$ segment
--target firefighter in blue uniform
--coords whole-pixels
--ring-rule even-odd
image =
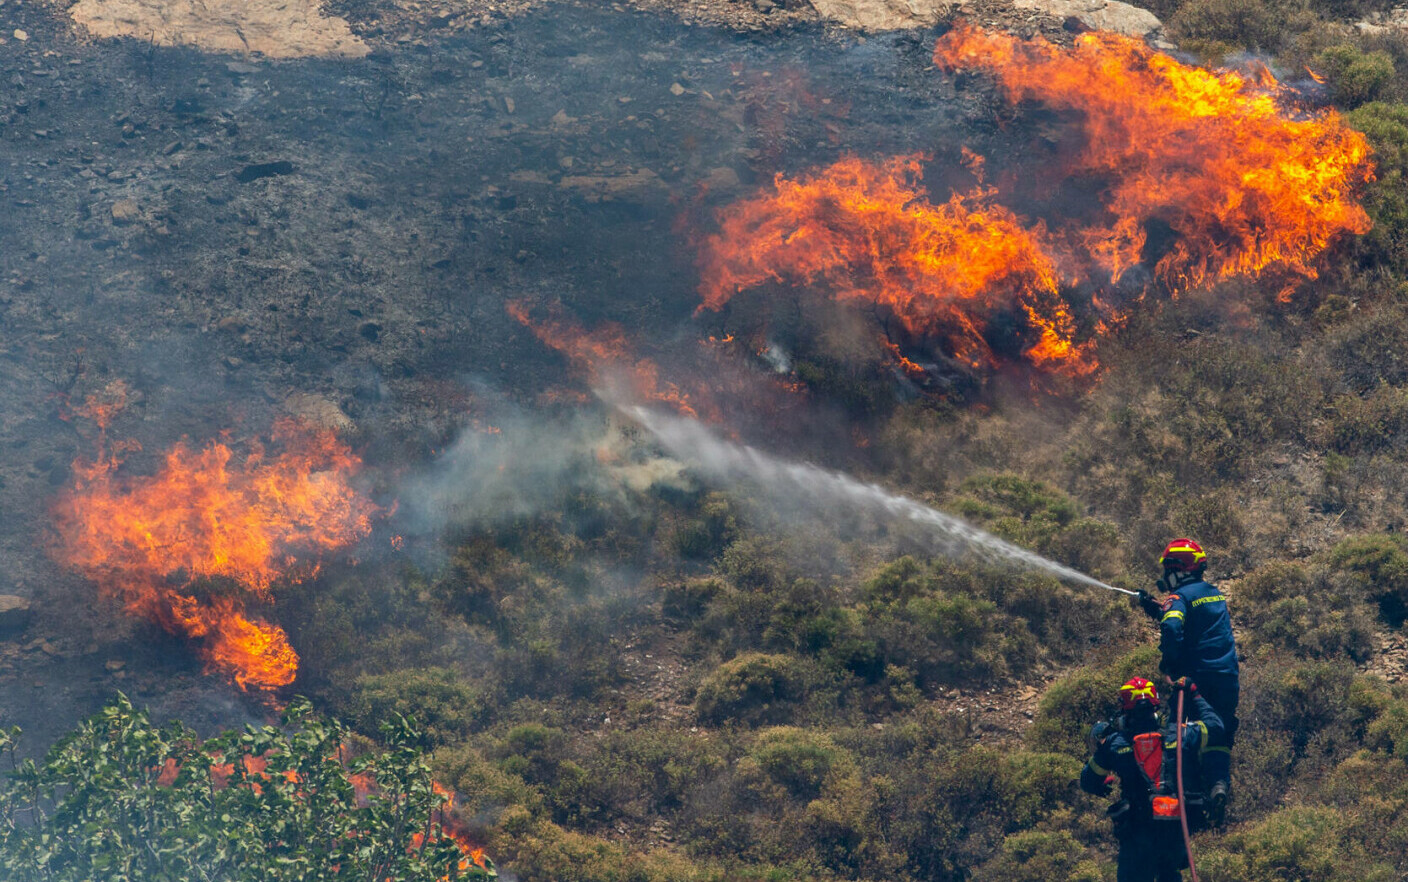
[[[1096,796],[1109,796],[1116,781],[1120,786],[1120,798],[1107,809],[1118,841],[1117,882],[1179,882],[1186,863],[1176,792],[1176,751],[1180,741],[1175,720],[1165,726],[1158,716],[1159,701],[1155,684],[1142,678],[1133,678],[1120,688],[1121,713],[1114,721],[1095,724],[1090,733],[1092,756],[1081,772],[1080,788]],[[1175,688],[1183,688],[1199,719],[1188,723],[1183,729],[1184,781],[1190,829],[1199,829],[1203,818],[1198,769],[1213,741],[1222,737],[1222,724],[1214,709],[1198,694],[1196,685],[1185,679],[1175,682]]]
[[[1164,574],[1157,584],[1167,595],[1161,602],[1148,592],[1141,591],[1138,599],[1143,609],[1160,624],[1161,670],[1170,681],[1186,678],[1196,683],[1200,693],[1223,723],[1221,735],[1213,741],[1203,766],[1207,786],[1208,816],[1214,824],[1221,825],[1230,793],[1230,753],[1238,726],[1239,674],[1237,652],[1226,599],[1217,588],[1205,581],[1206,552],[1192,539],[1176,539],[1168,545],[1160,559]]]

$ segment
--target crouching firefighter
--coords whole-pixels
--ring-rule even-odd
[[[1208,812],[1211,823],[1222,825],[1230,792],[1231,751],[1238,726],[1239,669],[1235,639],[1226,600],[1220,591],[1204,579],[1207,557],[1202,548],[1191,539],[1176,539],[1167,546],[1160,559],[1164,574],[1155,584],[1166,596],[1160,601],[1147,591],[1139,592],[1139,604],[1160,626],[1161,670],[1170,682],[1184,677],[1198,684],[1200,693],[1223,723],[1223,734],[1213,741],[1203,769],[1207,779]]]
[[[1182,749],[1185,800],[1190,831],[1202,828],[1204,819],[1200,766],[1212,741],[1222,735],[1222,721],[1187,679],[1177,682],[1174,687],[1185,689],[1199,719],[1184,725],[1181,740],[1175,720],[1165,725],[1159,714],[1159,700],[1155,684],[1142,678],[1133,678],[1120,688],[1120,714],[1113,721],[1097,723],[1090,732],[1092,756],[1081,772],[1080,787],[1096,796],[1109,796],[1116,781],[1120,786],[1120,798],[1107,809],[1119,845],[1117,861],[1117,882],[1178,882],[1187,863],[1176,784],[1177,751]]]

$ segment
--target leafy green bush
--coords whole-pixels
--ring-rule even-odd
[[[1231,832],[1199,855],[1200,874],[1210,882],[1285,882],[1290,879],[1312,882],[1389,882],[1400,877],[1389,864],[1372,859],[1360,844],[1345,836],[1347,824],[1344,816],[1329,807],[1297,806],[1279,810],[1251,826]]]
[[[1408,616],[1408,543],[1398,536],[1386,534],[1369,534],[1346,539],[1333,548],[1329,556],[1330,564],[1350,575],[1352,585],[1367,594],[1379,604],[1381,613],[1391,626],[1400,627]]]
[[[1367,51],[1351,44],[1341,44],[1323,50],[1316,54],[1313,61],[1314,68],[1325,76],[1331,85],[1335,102],[1343,107],[1350,108],[1356,107],[1374,99],[1395,74],[1393,59],[1388,53],[1381,50]]]
[[[1120,539],[1117,529],[1111,524],[1082,516],[1079,505],[1068,495],[1042,482],[1029,480],[1010,474],[974,476],[965,481],[951,505],[962,516],[1013,542],[1083,570],[1093,572],[1114,572],[1120,563]]]
[[[292,701],[280,728],[265,726],[204,741],[177,722],[158,729],[121,694],[53,748],[41,765],[26,761],[0,790],[0,815],[11,821],[0,826],[0,867],[12,881],[138,879],[148,882],[186,882],[193,879],[285,880],[358,879],[439,880],[462,858],[459,846],[441,834],[436,812],[445,804],[415,746],[421,736],[403,722],[385,729],[389,750],[344,762],[347,731],[314,715],[306,701]],[[359,798],[352,776],[375,782],[375,789]],[[458,878],[488,878],[494,871],[468,867]],[[12,757],[17,730],[11,729],[0,741]]]
[[[722,664],[703,680],[696,694],[695,709],[701,720],[715,723],[734,721],[753,723],[784,722],[792,715],[794,703],[805,697],[807,676],[797,659],[789,656],[753,652],[742,654]]]
[[[778,727],[762,731],[749,754],[768,777],[788,790],[794,797],[809,800],[819,796],[823,785],[833,772],[840,773],[855,768],[852,759],[826,735],[791,727]]]
[[[346,713],[349,723],[363,731],[375,731],[379,723],[399,715],[412,719],[433,745],[459,742],[488,717],[490,702],[480,690],[468,685],[456,672],[443,668],[404,669],[389,674],[365,675],[356,680]]]
[[[1305,658],[1338,658],[1346,655],[1358,661],[1366,660],[1373,651],[1373,619],[1361,588],[1352,584],[1337,584],[1322,567],[1309,567],[1289,562],[1273,562],[1259,568],[1235,585],[1235,596],[1242,602],[1237,609],[1237,620],[1249,633],[1245,642],[1249,647],[1268,645],[1289,650]]]
[[[1028,830],[1004,838],[999,856],[983,865],[973,876],[974,882],[1048,882],[1052,880],[1068,880],[1072,882],[1099,882],[1103,878],[1097,863],[1090,858],[1086,850],[1068,831],[1055,832]]]
[[[675,528],[671,541],[678,554],[687,559],[701,560],[714,557],[738,535],[737,519],[731,501],[723,493],[709,493],[702,499],[693,515]]]
[[[1376,180],[1370,187],[1364,202],[1374,226],[1360,241],[1361,250],[1401,272],[1408,267],[1408,192],[1405,188],[1405,172],[1408,168],[1408,106],[1395,103],[1369,102],[1349,112],[1346,117],[1353,127],[1364,133],[1375,152]],[[1385,331],[1400,337],[1404,334],[1401,322],[1397,328],[1384,327]],[[1392,347],[1392,340],[1384,340],[1383,347]]]
[[[1108,664],[1082,667],[1070,672],[1048,688],[1039,703],[1033,726],[1028,735],[1028,744],[1043,751],[1057,752],[1084,760],[1086,756],[1085,737],[1093,723],[1111,718],[1118,710],[1118,690],[1120,685],[1135,675],[1152,679],[1157,673],[1159,654],[1155,645],[1143,646]]]

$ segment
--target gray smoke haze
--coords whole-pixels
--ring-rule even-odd
[[[484,413],[482,429],[468,428],[430,466],[406,479],[398,489],[397,527],[415,535],[434,536],[449,528],[490,526],[529,516],[561,510],[565,496],[579,490],[629,503],[631,496],[655,486],[683,486],[682,465],[642,450],[611,411],[584,409],[568,414],[549,415],[499,403]]]
[[[1070,581],[1128,594],[1136,593],[1112,586],[985,532],[963,520],[884,489],[808,463],[788,461],[718,437],[697,421],[666,415],[640,406],[624,405],[620,409],[647,430],[671,454],[693,465],[701,475],[724,484],[749,484],[761,492],[756,502],[770,507],[785,517],[824,519],[863,516],[882,524],[907,524],[917,528],[930,547],[950,556],[972,555],[986,561],[1048,572]]]

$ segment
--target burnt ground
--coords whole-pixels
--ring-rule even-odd
[[[852,154],[881,156],[920,149],[957,154],[955,85],[928,68],[931,36],[911,33],[866,40],[809,25],[750,35],[638,10],[563,5],[350,61],[260,62],[125,41],[84,43],[47,10],[11,2],[0,11],[0,302],[0,592],[33,599],[37,617],[23,633],[0,644],[0,718],[19,723],[44,744],[120,687],[157,710],[212,727],[262,713],[258,704],[205,678],[185,648],[124,617],[48,556],[47,502],[71,480],[71,461],[94,450],[96,430],[71,414],[71,405],[122,380],[133,392],[111,433],[142,443],[129,468],[144,469],[174,440],[261,433],[280,412],[344,413],[371,468],[390,472],[429,457],[473,415],[472,388],[488,388],[526,402],[566,379],[567,365],[504,313],[508,298],[555,303],[587,325],[613,319],[665,348],[708,332],[720,319],[692,320],[696,279],[686,220],[772,176]]]

